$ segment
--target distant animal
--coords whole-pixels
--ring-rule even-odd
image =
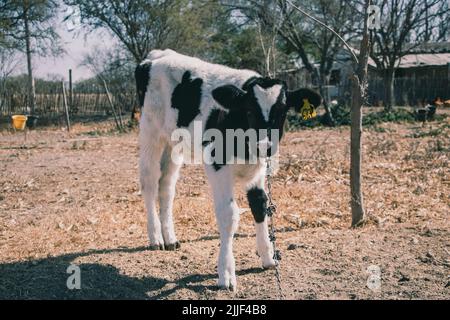
[[[139,123],[141,115],[141,111],[140,107],[134,106],[131,113],[131,121]]]
[[[285,82],[275,79],[263,77],[255,71],[234,69],[221,65],[213,64],[169,50],[152,50],[147,59],[136,68],[135,74],[139,100],[142,107],[139,138],[140,158],[139,162],[141,190],[144,198],[148,221],[148,233],[151,249],[162,250],[174,250],[180,247],[175,232],[172,215],[175,187],[184,155],[175,151],[176,143],[171,138],[173,132],[178,129],[185,129],[195,137],[195,122],[200,123],[204,133],[209,129],[224,133],[228,129],[236,130],[263,129],[279,130],[279,140],[283,134],[283,126],[289,109],[293,108],[298,111],[305,101],[316,107],[320,106],[323,98],[315,91],[305,88],[293,91],[287,89]],[[218,265],[218,284],[221,288],[236,289],[235,263],[232,248],[232,240],[238,226],[240,212],[234,194],[235,183],[240,184],[244,188],[255,221],[257,250],[264,268],[271,268],[277,265],[269,237],[266,212],[268,199],[264,188],[266,171],[265,158],[255,164],[239,164],[220,161],[203,164],[211,187],[220,235],[220,249]],[[221,142],[203,136],[194,138],[192,150],[200,149],[214,154],[213,150],[225,145],[225,140]],[[262,138],[258,136],[257,151],[271,156],[278,152],[270,136]],[[251,151],[247,145],[244,155],[233,153],[233,157],[247,159]],[[159,202],[159,216],[156,207],[157,198]],[[195,211],[188,214],[196,215]]]
[[[436,97],[438,98],[434,99],[433,103],[431,104],[437,107],[441,107],[445,104],[444,103],[441,99],[440,97]]]

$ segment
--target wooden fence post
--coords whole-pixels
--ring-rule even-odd
[[[68,132],[70,132],[70,121],[68,107],[66,94],[65,90],[64,79],[62,82],[62,86],[63,102],[65,110],[66,123],[67,125]]]
[[[112,101],[108,88],[105,80],[103,80],[103,83],[106,93],[110,107],[113,113],[113,114],[118,130],[122,130],[123,129],[122,124],[119,120],[115,109],[113,104]]]
[[[72,73],[72,69],[69,69],[69,106],[73,113],[74,106],[73,103],[73,90]]]

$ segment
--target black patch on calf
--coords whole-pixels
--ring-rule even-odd
[[[213,109],[209,115],[205,126],[205,131],[209,129],[219,128],[218,127],[221,116],[223,119],[224,115],[221,113],[224,113],[224,111],[217,109]],[[210,142],[208,141],[204,141],[205,144],[203,145],[206,145]]]
[[[288,107],[293,108],[298,113],[303,105],[303,99],[307,99],[315,108],[319,107],[322,103],[322,98],[320,94],[311,89],[307,88],[303,88],[293,91],[287,91],[286,97],[287,99],[286,103]]]
[[[186,71],[183,75],[181,83],[177,85],[172,94],[172,100],[171,98],[172,107],[179,110],[177,122],[177,127],[188,127],[189,125],[195,118],[200,112],[200,107],[202,91],[201,86],[202,88],[203,80],[199,78],[191,80],[191,71]]]
[[[217,109],[213,109],[207,119],[204,131],[206,132],[209,129],[219,129],[219,125],[226,115],[224,111],[222,110]],[[224,165],[225,164],[219,164],[215,162],[212,165],[216,172],[220,170]],[[214,143],[214,139],[211,140],[203,140],[202,144],[204,148],[205,147],[210,144]],[[211,157],[215,158],[215,150],[214,148],[211,152]]]
[[[254,85],[261,77],[258,77],[254,76],[250,78],[242,85],[242,89],[245,91],[248,91],[250,87]]]
[[[251,128],[258,129],[278,129],[280,133],[279,140],[283,135],[283,128],[288,109],[285,104],[285,95],[286,85],[283,81],[275,79],[260,77],[251,77],[243,84],[242,90],[232,85],[226,85],[213,89],[212,94],[217,103],[228,110],[215,110],[211,111],[206,124],[205,131],[212,128],[218,129],[223,135],[223,145],[216,147],[226,151],[227,140],[226,131],[228,129],[236,130],[241,128],[244,132]],[[283,89],[274,106],[272,106],[269,116],[269,121],[265,121],[253,89],[256,84],[265,89],[269,88],[275,85],[281,85]],[[246,159],[244,160],[254,159],[254,150],[250,150],[250,146],[248,141],[245,146],[245,154],[238,157]],[[216,159],[216,163],[213,164],[213,168],[217,171],[226,165],[228,159]],[[238,149],[235,143],[234,157],[238,156]],[[212,141],[203,141],[203,147],[214,142]],[[259,130],[256,131],[257,139],[260,140]],[[259,150],[256,150],[256,156],[266,156],[259,154]],[[272,148],[269,148],[268,155],[272,155]]]
[[[211,143],[215,143],[215,145],[211,155],[216,161],[212,165],[215,170],[218,171],[229,161],[232,156],[236,157],[238,156],[238,148],[237,144],[234,144],[234,151],[232,155],[226,154],[227,137],[226,132],[227,129],[237,130],[238,129],[242,129],[245,131],[249,129],[249,127],[245,111],[238,108],[227,111],[216,109],[212,110],[206,122],[205,129],[204,127],[205,132],[209,129],[218,129],[222,134],[223,140],[221,145],[217,145],[217,142],[204,140],[202,145],[206,146]],[[223,159],[217,159],[214,151],[216,147],[223,149]],[[250,157],[249,145],[246,143],[244,150],[244,159],[249,161]],[[242,159],[242,155],[239,155]]]
[[[248,202],[250,207],[256,223],[263,223],[266,215],[267,207],[267,203],[268,199],[266,194],[264,190],[255,187],[255,188],[250,189],[247,193]]]
[[[212,93],[213,98],[223,107],[230,110],[234,110],[240,107],[242,107],[243,99],[242,99],[245,94],[245,92],[238,88],[232,85],[224,85],[213,90]]]
[[[151,66],[152,66],[151,62],[145,62],[145,63],[138,65],[135,70],[135,76],[137,93],[139,101],[139,104],[142,109],[143,106],[145,97],[147,89],[149,83],[150,77]]]
[[[262,88],[266,89],[279,84],[284,86],[285,88],[286,84],[283,81],[266,77],[251,77],[246,81],[242,87],[243,91],[249,91],[253,86],[257,85],[261,87]]]

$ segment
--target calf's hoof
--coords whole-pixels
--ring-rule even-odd
[[[218,286],[219,289],[222,290],[226,290],[234,292],[236,292],[237,288],[237,284],[236,279],[237,278],[229,276],[231,277],[225,277],[223,278],[219,277]]]
[[[235,285],[230,284],[228,285],[218,285],[219,290],[223,290],[227,291],[236,292],[237,290]]]
[[[154,251],[160,250],[164,250],[164,244],[152,244],[148,246],[149,250]]]
[[[271,259],[270,260],[263,262],[263,268],[267,270],[270,269],[275,269],[278,264],[277,260]]]
[[[174,251],[180,248],[181,246],[179,241],[174,242],[176,243],[169,244],[165,244],[165,250],[170,251]]]

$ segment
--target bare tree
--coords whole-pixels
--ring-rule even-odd
[[[5,102],[4,98],[6,97],[8,92],[6,91],[7,82],[11,75],[16,71],[22,66],[22,62],[19,58],[16,50],[5,48],[0,46],[0,110]]]
[[[5,48],[0,46],[0,83],[4,82],[13,72],[18,70],[22,65],[22,62],[18,56],[17,51],[9,48]]]
[[[275,17],[276,11],[276,2],[269,0],[261,1],[258,15],[254,19],[258,32],[259,41],[264,57],[264,76],[275,77],[277,72],[276,62],[277,60],[277,49],[276,42],[278,33],[282,23],[282,16],[280,13],[276,19]],[[272,19],[271,23],[267,23],[267,19]]]
[[[134,76],[135,64],[129,53],[121,47],[117,45],[107,49],[101,49],[95,46],[92,51],[84,56],[81,65],[89,69],[95,74],[96,86],[103,89],[108,88],[118,109],[120,120],[122,115],[122,111],[133,111],[133,115],[137,110],[135,110],[136,105],[130,96],[134,95],[135,89],[134,82],[128,80]]]
[[[303,4],[310,13],[335,31],[335,33],[324,27],[319,27],[315,24],[311,22],[293,14],[285,0],[279,0],[280,6],[284,14],[285,20],[285,24],[280,33],[284,40],[297,51],[305,67],[313,76],[323,97],[328,97],[325,87],[329,85],[331,73],[337,55],[344,46],[342,40],[349,41],[353,39],[358,35],[355,26],[358,17],[352,7],[349,5],[347,0],[325,0],[307,1]],[[329,124],[334,124],[334,120],[328,104],[328,99],[324,99],[324,105]],[[305,48],[310,48],[315,54],[318,60],[318,67],[315,66],[306,53]]]
[[[299,13],[285,0],[271,1],[272,5],[268,6],[265,1],[249,0],[223,1],[224,5],[244,13],[250,21],[265,24],[267,30],[275,30],[280,37],[284,41],[289,52],[296,54],[311,75],[314,83],[318,86],[322,95],[326,97],[325,87],[329,82],[333,63],[337,54],[344,45],[334,33],[325,28],[319,28],[307,18]],[[306,7],[311,14],[326,22],[339,34],[344,35],[345,39],[350,40],[358,34],[354,32],[355,16],[352,7],[348,5],[346,0],[309,0],[302,3],[302,7]],[[329,124],[334,124],[332,114],[326,99],[324,105]],[[313,57],[317,57],[318,63],[317,67]]]
[[[436,41],[444,39],[448,36],[448,23],[449,15],[448,2],[440,0],[374,0],[373,4],[379,6],[381,14],[381,23],[379,28],[371,34],[373,45],[370,56],[376,63],[378,70],[381,70],[386,84],[385,91],[385,110],[390,112],[395,104],[394,88],[395,70],[402,57],[410,53],[415,48],[423,42],[432,40]]]
[[[33,74],[32,62],[31,43],[30,15],[30,8],[27,2],[25,0],[22,7],[23,11],[24,32],[25,48],[27,60],[28,78],[29,84],[29,100],[31,111],[31,113],[34,113],[36,96],[35,95],[35,84]]]
[[[56,0],[7,0],[0,5],[3,9],[0,15],[2,22],[2,42],[4,46],[16,49],[26,53],[28,74],[28,103],[31,113],[34,113],[35,107],[35,90],[32,61],[33,54],[44,56],[49,54],[56,55],[63,53],[58,41],[59,37],[55,30],[54,22],[58,4]]]
[[[175,49],[196,47],[196,44],[207,40],[205,36],[209,22],[214,14],[212,7],[215,3],[211,1],[165,0],[108,0],[104,1],[92,0],[64,0],[65,4],[78,8],[81,16],[82,23],[92,30],[102,28],[109,30],[132,56],[136,63],[141,62],[152,49],[165,48],[169,47]]]

